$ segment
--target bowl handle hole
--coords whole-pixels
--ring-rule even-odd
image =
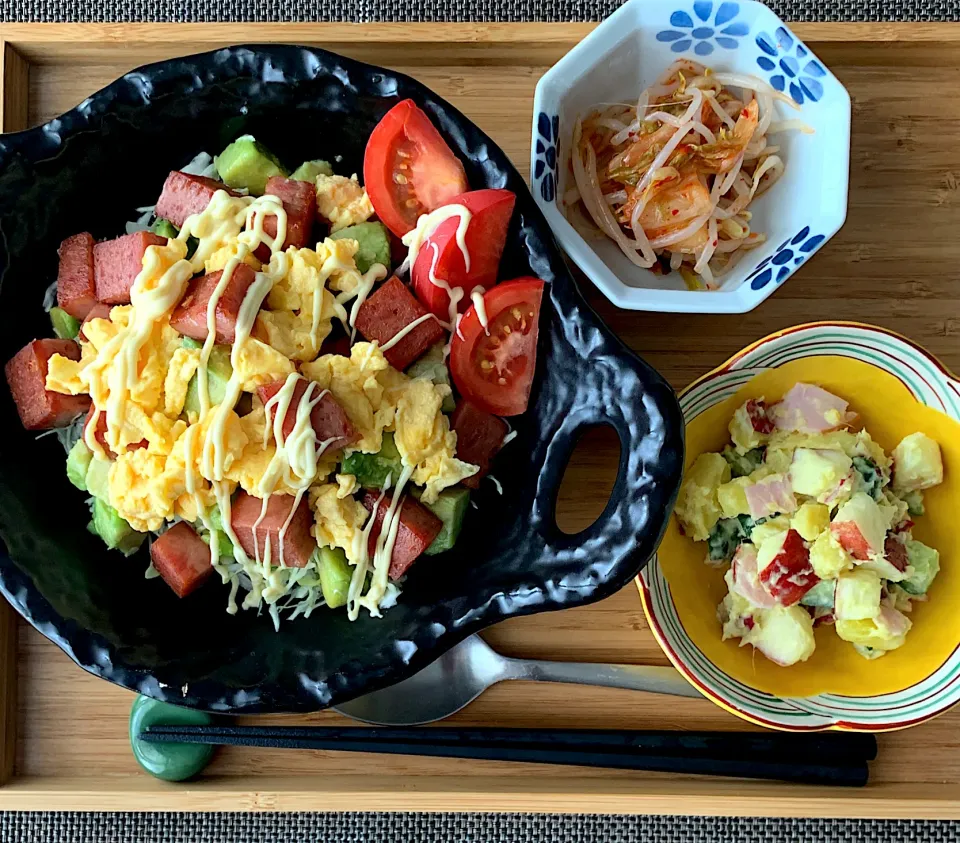
[[[609,424],[595,424],[583,428],[569,456],[557,493],[555,507],[555,520],[558,528],[567,535],[577,535],[592,526],[605,509],[618,477],[621,446],[620,439],[615,429]]]

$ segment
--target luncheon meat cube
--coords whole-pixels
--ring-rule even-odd
[[[94,246],[94,270],[96,293],[97,298],[100,302],[112,305],[130,303],[130,291],[142,268],[142,261],[148,246],[161,246],[167,244],[167,239],[146,231],[139,231],[111,240],[99,243]]]
[[[29,430],[39,430],[65,426],[90,407],[90,398],[86,395],[70,396],[47,390],[45,386],[49,359],[56,353],[73,360],[80,360],[80,347],[75,341],[66,339],[42,339],[30,342],[6,363],[5,372],[10,391],[24,427]]]
[[[184,598],[201,586],[213,572],[209,547],[187,522],[180,521],[152,542],[150,549],[151,559],[154,567],[163,579],[178,596]]]
[[[260,517],[263,500],[241,491],[233,502],[231,510],[231,525],[245,553],[251,558],[266,559],[268,543],[270,564],[281,565],[280,531],[286,522],[296,498],[289,495],[274,494],[269,497],[266,513],[254,531],[254,526]],[[310,532],[313,520],[307,497],[303,496],[284,534],[283,541],[282,564],[287,567],[305,567],[317,545]]]
[[[438,535],[443,525],[439,518],[410,496],[406,496],[401,503],[399,513],[399,524],[393,549],[389,571],[389,577],[394,580],[400,578]],[[374,527],[370,531],[368,551],[372,559],[375,552],[377,539],[391,503],[391,497],[386,495],[377,508]],[[379,497],[378,491],[364,491],[361,502],[368,511],[373,512]]]
[[[78,320],[84,320],[92,308],[97,305],[94,268],[94,239],[90,233],[84,232],[72,236],[64,240],[59,247],[59,267],[57,281],[57,302],[59,307]]]
[[[287,179],[281,176],[274,176],[267,180],[265,193],[276,196],[280,198],[287,216],[286,235],[282,245],[283,250],[289,247],[303,248],[309,244],[316,215],[316,191],[314,185],[309,182]],[[275,237],[277,232],[277,218],[271,214],[264,221],[264,232],[271,237]],[[266,244],[260,244],[254,255],[263,261],[269,260],[270,250]]]
[[[358,441],[361,437],[345,412],[329,391],[322,391],[315,387],[311,397],[313,401],[321,391],[323,395],[311,410],[311,422],[319,444],[331,440],[325,450],[333,450],[345,447]],[[301,378],[296,384],[283,425],[282,432],[285,439],[292,433],[296,422],[297,408],[308,386],[308,381]],[[284,381],[278,381],[258,387],[257,392],[264,405],[283,387]],[[275,407],[267,414],[272,423]]]
[[[473,488],[477,488],[482,477],[489,471],[492,458],[502,446],[504,438],[509,433],[509,426],[503,419],[482,410],[465,400],[460,400],[451,416],[451,427],[457,434],[456,456],[461,460],[479,466],[480,472],[463,480],[463,485]]]
[[[168,220],[180,229],[189,216],[203,212],[217,190],[225,190],[232,196],[238,195],[224,184],[211,178],[189,174],[173,170],[166,179],[155,210],[156,216]]]
[[[408,325],[428,315],[427,311],[404,284],[394,275],[360,306],[355,326],[367,341],[377,341],[381,347],[385,346]],[[427,318],[384,351],[385,358],[396,369],[403,370],[444,337],[444,330],[435,318]]]
[[[186,294],[174,310],[170,320],[171,326],[181,334],[204,342],[208,333],[207,310],[210,299],[221,279],[223,270],[193,279],[188,286]],[[238,264],[234,269],[225,288],[218,299],[215,310],[216,342],[220,344],[232,344],[236,337],[236,322],[246,293],[256,276],[254,270],[245,264]]]

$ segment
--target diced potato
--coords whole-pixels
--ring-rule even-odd
[[[751,541],[758,547],[775,534],[787,532],[790,528],[790,519],[786,516],[780,516],[766,520],[763,524],[759,524],[754,527],[751,533]]]
[[[802,504],[791,520],[791,525],[801,536],[805,541],[814,541],[822,532],[828,528],[830,521],[830,510],[826,505],[818,503],[809,502]]]
[[[882,497],[878,504],[882,514],[890,530],[904,521],[907,517],[909,510],[908,504],[903,500],[894,495],[889,489],[884,489]]]
[[[689,470],[681,486],[675,511],[687,534],[696,541],[705,541],[722,514],[717,497],[717,488],[730,480],[731,472],[729,464],[719,453],[706,453],[699,456]]]
[[[753,423],[747,410],[747,403],[743,403],[736,411],[728,426],[732,441],[738,452],[743,453],[761,446],[766,442],[767,436],[761,434],[754,430]]]
[[[749,507],[744,489],[753,484],[749,477],[739,477],[719,486],[717,492],[718,501],[724,518],[732,518],[742,514],[749,514]]]
[[[816,498],[837,488],[842,480],[849,475],[852,465],[851,459],[841,451],[802,448],[796,448],[790,470],[791,482],[795,493]]]
[[[816,538],[810,549],[810,561],[814,571],[820,579],[834,579],[841,573],[853,567],[854,561],[829,531],[824,531]]]
[[[841,451],[850,457],[856,454],[857,439],[855,435],[844,429],[823,433],[803,433],[791,431],[775,431],[770,437],[767,449],[788,449],[805,448],[819,450],[834,450]]]
[[[748,631],[743,619],[752,615],[755,609],[745,598],[731,590],[719,605],[717,612],[718,619],[722,626],[723,632],[722,640],[727,640],[731,638],[742,638]],[[732,583],[732,569],[728,569],[725,579],[730,589]]]
[[[815,642],[813,630],[813,621],[808,612],[799,606],[784,607],[778,606],[771,609],[759,611],[754,617],[755,625],[744,638],[745,642],[751,644],[772,661],[782,666],[789,666],[808,659],[815,652]]]
[[[897,649],[905,643],[906,634],[912,626],[912,622],[896,610],[885,608],[876,618],[857,620],[837,620],[835,628],[839,638],[854,644],[885,652]],[[891,624],[885,619],[888,614],[895,616],[896,625]]]
[[[928,489],[943,482],[943,464],[939,444],[922,432],[917,432],[904,438],[893,451],[894,469],[894,485],[897,490],[907,491]]]
[[[838,577],[835,596],[835,615],[838,620],[863,620],[875,617],[879,613],[881,596],[881,579],[874,571],[857,568],[843,573]]]
[[[789,473],[794,453],[792,449],[773,449],[768,447],[765,457],[765,464],[773,473],[785,474]]]

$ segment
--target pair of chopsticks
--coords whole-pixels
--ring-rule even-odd
[[[747,778],[823,785],[864,786],[868,779],[867,762],[876,758],[877,744],[874,735],[855,733],[825,733],[808,735],[751,733],[559,729],[515,729],[434,727],[418,728],[205,726],[153,726],[142,731],[140,738],[149,743],[177,743],[358,752],[554,764]]]

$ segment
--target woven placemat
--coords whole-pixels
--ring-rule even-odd
[[[751,843],[755,841],[815,841],[819,843],[951,843],[960,840],[957,824],[942,822],[733,819],[721,818],[572,815],[374,813],[360,815],[321,813],[241,815],[237,814],[93,813],[69,814],[41,813],[11,813],[0,816],[0,840],[15,843],[106,843],[125,841],[140,843],[308,843],[640,843]]]
[[[620,0],[434,0],[428,3],[421,0],[0,0],[0,19],[53,22],[88,21],[102,22],[131,21],[195,22],[204,21],[354,21],[358,22],[427,21],[590,21],[603,19],[620,5]],[[768,0],[768,4],[782,18],[789,21],[840,20],[847,21],[937,21],[960,20],[960,0]]]

